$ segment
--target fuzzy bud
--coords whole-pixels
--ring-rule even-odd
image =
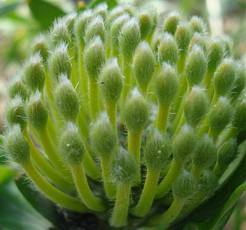
[[[139,21],[140,30],[141,34],[141,38],[144,39],[152,32],[154,25],[154,20],[153,16],[150,12],[144,11],[146,12],[142,12],[138,15]]]
[[[204,170],[201,175],[200,179],[198,183],[198,191],[203,193],[204,194],[208,197],[214,192],[218,184],[218,180],[216,176],[213,172],[214,171],[208,170]]]
[[[163,31],[166,32],[167,32],[174,35],[176,31],[176,29],[179,23],[181,18],[179,13],[175,12],[173,12],[169,14],[166,18],[164,22]]]
[[[222,41],[224,44],[224,52],[226,57],[228,57],[232,56],[233,52],[233,40],[229,37],[225,35],[223,36],[222,37]]]
[[[61,154],[65,160],[69,165],[76,165],[81,163],[83,158],[84,152],[85,152],[84,145],[82,141],[82,139],[77,128],[74,124],[70,123],[68,123],[66,128],[63,132],[59,143],[60,151]]]
[[[246,98],[243,99],[243,100],[236,105],[235,111],[232,122],[233,126],[236,127],[239,132],[244,131],[246,131]]]
[[[11,99],[15,98],[17,96],[21,97],[23,101],[24,100],[25,101],[29,96],[28,88],[27,88],[26,84],[24,84],[22,80],[18,79],[17,79],[13,81],[10,85],[8,89],[8,94]]]
[[[98,15],[103,18],[104,22],[106,18],[108,13],[108,7],[106,3],[101,3],[97,5],[94,9],[94,13],[97,15]]]
[[[34,43],[32,47],[32,52],[33,54],[38,53],[39,53],[42,58],[43,62],[46,63],[49,55],[47,42],[45,36],[43,35],[39,35],[34,41]]]
[[[197,16],[193,16],[190,20],[189,22],[190,26],[194,33],[196,32],[199,33],[205,33],[207,30],[206,26],[202,18],[201,18]]]
[[[90,41],[90,42],[86,48],[84,54],[84,59],[85,67],[87,71],[90,78],[94,80],[97,80],[98,76],[103,65],[105,61],[105,53],[103,44],[101,39],[99,38],[101,37],[95,37],[94,39]]]
[[[192,36],[192,33],[190,27],[187,23],[180,23],[177,27],[175,34],[175,38],[179,49],[179,52],[183,54],[184,53],[185,53],[188,47],[190,40]]]
[[[75,20],[77,16],[77,13],[71,13],[65,16],[64,17],[64,21],[66,25],[67,29],[68,30],[70,34],[74,35],[74,30],[73,32]]]
[[[232,97],[235,98],[233,99],[238,98],[238,97],[244,89],[246,84],[246,70],[243,64],[237,63],[235,79],[232,90]]]
[[[86,28],[85,35],[85,39],[86,43],[87,43],[95,37],[100,37],[103,42],[105,38],[105,28],[103,18],[101,16],[97,16],[92,19],[91,19]]]
[[[120,5],[116,7],[111,10],[108,15],[107,20],[107,24],[109,24],[109,25],[113,23],[113,21],[120,17],[124,14],[127,13],[124,9],[125,8],[121,6],[123,5]]]
[[[188,49],[189,52],[191,52],[192,48],[195,46],[199,46],[202,50],[204,54],[207,54],[207,50],[208,42],[207,43],[208,37],[199,33],[194,33],[190,42]]]
[[[116,103],[120,97],[123,85],[123,75],[119,66],[116,58],[112,58],[114,59],[110,59],[103,68],[101,74],[100,83],[101,81],[101,88],[102,94],[105,100],[105,101],[110,102]]]
[[[184,113],[188,124],[189,124],[194,127],[196,127],[198,123],[199,123],[206,113],[207,113],[209,104],[207,95],[206,94],[204,89],[197,86],[193,86],[195,87],[192,87],[191,91],[186,99],[184,109]]]
[[[178,82],[177,75],[174,68],[171,66],[167,64],[163,64],[159,73],[155,80],[155,92],[158,99],[159,103],[169,105],[175,96],[178,89]]]
[[[155,58],[153,52],[147,42],[144,41],[139,44],[135,52],[133,59],[133,71],[138,84],[140,88],[143,92],[145,92],[155,70]]]

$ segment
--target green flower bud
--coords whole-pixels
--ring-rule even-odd
[[[133,59],[133,71],[138,84],[140,88],[143,92],[146,92],[146,90],[155,70],[155,58],[153,52],[147,42],[144,41],[139,44],[135,52]]]
[[[232,96],[234,99],[238,97],[244,89],[246,84],[246,70],[243,64],[239,63],[237,63],[235,78],[232,90]]]
[[[102,157],[106,157],[107,159],[111,156],[115,149],[116,143],[116,138],[115,133],[106,116],[102,117],[93,125],[91,132],[91,143],[96,152]]]
[[[120,97],[123,85],[123,76],[121,70],[119,66],[116,58],[112,58],[114,59],[110,59],[103,68],[101,74],[101,78],[100,80],[101,84],[101,88],[102,94],[104,98],[107,102],[112,102],[116,103]]]
[[[173,12],[169,14],[166,18],[164,22],[164,24],[163,28],[164,32],[167,32],[174,35],[176,31],[176,29],[179,23],[181,18],[180,19],[180,14],[176,12]]]
[[[246,98],[243,99],[243,100],[236,105],[235,111],[232,122],[233,127],[236,127],[238,131],[238,132],[245,131],[246,131]]]
[[[193,163],[197,168],[202,169],[206,169],[213,165],[215,163],[216,159],[216,147],[214,143],[213,144],[213,140],[206,135],[205,135],[197,142],[194,152],[192,153],[192,157]]]
[[[204,116],[207,113],[209,104],[207,95],[206,94],[204,89],[197,86],[193,86],[195,87],[192,87],[191,91],[185,101],[184,109],[184,113],[188,124],[189,124],[195,128]]]
[[[190,86],[192,86],[198,84],[201,82],[206,72],[207,66],[207,61],[205,56],[201,48],[200,47],[195,45],[190,52],[187,58],[185,66],[185,73],[187,77]]]
[[[122,27],[119,38],[119,46],[123,56],[129,59],[130,58],[131,58],[140,40],[141,35],[138,21],[134,18],[132,18],[122,26]]]
[[[206,33],[207,31],[206,25],[205,24],[202,18],[201,18],[197,16],[193,16],[190,20],[189,22],[190,26],[193,31],[193,32],[202,33]]]
[[[108,7],[106,3],[100,3],[102,4],[98,4],[94,9],[94,13],[97,15],[101,16],[103,18],[104,22],[107,16],[108,11]]]
[[[222,37],[222,41],[224,44],[224,48],[225,56],[228,57],[232,56],[233,50],[233,40],[229,37],[225,35]]]
[[[214,192],[217,187],[218,183],[218,179],[217,178],[213,172],[214,171],[208,170],[204,170],[202,173],[202,174],[198,183],[198,191],[204,193],[208,197]]]
[[[126,11],[125,11],[123,6],[121,5],[120,5],[116,7],[111,10],[108,15],[107,20],[107,24],[110,25],[111,25],[111,23],[122,15],[126,13]]]
[[[137,171],[138,170],[136,161],[134,157],[125,150],[124,149],[120,149],[119,154],[118,152],[117,158],[113,164],[112,171],[112,175],[114,179],[117,183],[131,183],[136,179]]]
[[[101,37],[95,37],[88,45],[85,50],[84,55],[84,59],[85,67],[87,71],[90,78],[92,79],[97,80],[98,76],[103,65],[105,61],[105,53],[103,44],[101,39],[99,38]]]
[[[155,92],[158,99],[161,104],[164,104],[169,105],[175,96],[178,89],[178,82],[177,75],[175,69],[171,66],[167,64],[163,64],[159,74],[158,75],[155,80]]]
[[[160,63],[165,62],[172,64],[172,65],[176,64],[178,57],[178,48],[176,42],[174,38],[171,34],[165,33],[164,33],[160,40],[159,46],[158,49],[158,58]]]
[[[208,117],[210,129],[211,129],[212,133],[220,133],[226,126],[230,121],[232,116],[232,108],[228,99],[224,97],[220,97],[218,100],[218,101],[214,107],[211,110]]]
[[[207,48],[208,44],[207,44],[208,42],[207,41],[208,37],[199,33],[194,33],[190,42],[188,50],[190,52],[194,46],[199,46],[202,50],[204,54],[207,54]]]
[[[190,26],[186,23],[183,22],[178,25],[175,33],[175,37],[179,50],[180,53],[185,53],[187,49],[192,36],[192,34]]]
[[[74,124],[70,123],[68,123],[66,128],[62,134],[59,144],[60,152],[66,162],[70,165],[76,165],[81,163],[85,152],[84,145],[82,141],[82,139],[77,128]]]
[[[101,16],[97,16],[92,19],[91,19],[86,28],[85,35],[85,40],[87,43],[95,37],[100,37],[103,42],[105,38],[105,28],[103,18]]]
[[[43,62],[46,63],[49,55],[47,42],[45,36],[43,35],[39,35],[34,41],[32,49],[32,53],[35,54],[35,53],[39,53],[42,58]]]
[[[64,43],[60,43],[55,49],[51,55],[48,61],[50,72],[53,77],[57,79],[60,75],[64,74],[69,77],[70,77],[71,71],[72,66],[71,65],[70,59],[68,54],[67,45]]]
[[[41,94],[37,91],[30,99],[30,100],[27,106],[27,114],[28,120],[32,126],[36,129],[42,129],[46,126],[48,118],[48,112],[43,103],[41,98]]]
[[[195,139],[194,130],[191,126],[185,125],[181,128],[181,129],[177,135],[174,139],[173,144],[174,159],[184,161],[192,152],[194,148],[195,144]]]
[[[153,170],[158,170],[162,168],[168,160],[170,155],[172,154],[172,147],[170,139],[166,137],[161,135],[156,129],[152,129],[147,138],[147,142],[144,150],[144,154],[145,160],[147,167]]]
[[[45,72],[41,57],[39,54],[34,54],[28,61],[25,65],[24,68],[23,74],[25,83],[26,83],[29,88],[33,91],[40,90],[40,91],[42,90],[44,86],[45,76]]]
[[[221,96],[226,95],[231,89],[232,88],[235,77],[235,63],[230,59],[224,59],[220,65],[218,67],[214,75],[214,86],[216,94],[216,95]]]
[[[145,39],[152,31],[154,26],[154,22],[153,15],[151,13],[153,12],[143,11],[145,12],[141,12],[138,16],[140,29],[141,37],[143,39]]]
[[[77,94],[73,86],[69,80],[64,76],[63,76],[61,80],[56,89],[55,94],[55,99],[58,111],[63,116],[65,120],[70,121],[75,121],[79,112],[79,99]]]
[[[16,162],[20,164],[25,164],[29,159],[30,154],[29,153],[29,147],[28,143],[25,139],[22,133],[19,125],[14,125],[8,132],[5,137],[4,142],[4,146],[6,151],[12,159]]]
[[[73,33],[74,31],[73,30],[76,17],[77,19],[77,14],[75,13],[71,13],[69,14],[64,17],[64,21],[66,25],[67,29],[68,30],[70,34],[74,35]]]
[[[10,85],[8,89],[8,94],[11,99],[15,98],[17,96],[21,97],[24,102],[29,96],[29,92],[27,87],[26,84],[25,85],[21,79],[15,79]]]
[[[137,133],[143,130],[147,124],[149,117],[149,112],[147,104],[143,97],[139,94],[136,95],[134,95],[130,98],[128,100],[126,103],[125,107],[124,116],[126,125],[129,130],[134,133]]]
[[[174,198],[186,199],[192,195],[195,189],[194,182],[192,175],[187,171],[183,171],[174,182],[172,188],[172,190]]]
[[[22,100],[18,95],[17,97],[16,97],[10,101],[6,110],[6,112],[7,122],[12,126],[16,124],[20,125],[20,126],[23,130],[26,126],[27,122],[26,109],[24,104]]]

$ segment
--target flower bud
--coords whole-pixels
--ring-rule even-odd
[[[162,168],[168,160],[170,155],[172,154],[172,147],[170,139],[161,135],[156,129],[152,129],[147,138],[147,142],[144,150],[144,154],[145,160],[147,167],[153,170],[158,170]]]
[[[164,33],[160,40],[159,46],[158,49],[158,58],[160,63],[165,62],[172,64],[172,65],[176,64],[178,57],[178,48],[176,42],[174,38],[171,34],[165,33]]]
[[[216,147],[214,143],[213,144],[213,140],[206,135],[205,135],[197,142],[194,152],[192,153],[192,157],[193,163],[197,168],[202,169],[206,169],[213,165],[215,163],[216,159]]]
[[[228,36],[224,35],[223,37],[222,35],[222,41],[224,44],[224,49],[225,57],[229,57],[232,56],[233,52],[233,40]]]
[[[101,3],[97,5],[94,9],[94,13],[97,15],[101,16],[103,19],[104,22],[106,18],[108,13],[108,7],[106,3]]]
[[[236,70],[235,78],[232,90],[232,94],[231,92],[233,99],[238,98],[238,97],[244,89],[246,84],[246,70],[243,64],[239,63],[238,63],[235,72]]]
[[[75,121],[79,112],[79,99],[77,94],[73,86],[69,80],[63,76],[61,80],[56,89],[55,94],[55,99],[58,111],[63,116],[65,120],[70,121]]]
[[[145,92],[152,77],[155,70],[155,58],[153,52],[147,42],[146,43],[145,41],[140,43],[136,49],[133,59],[133,71],[138,84],[140,88],[143,92]]]
[[[232,122],[233,127],[236,127],[238,131],[238,132],[245,131],[246,131],[246,99],[244,98],[243,100],[236,105],[235,111]]]
[[[180,53],[185,53],[188,47],[190,40],[192,36],[191,30],[189,25],[188,24],[183,22],[178,25],[175,33],[175,37],[179,50]]]
[[[30,99],[30,100],[27,106],[27,114],[28,120],[32,126],[36,129],[42,129],[46,126],[48,118],[48,112],[43,103],[41,99],[41,94],[37,91]]]
[[[125,8],[121,5],[117,6],[110,11],[107,18],[107,24],[110,25],[114,22],[113,21],[120,17],[124,14],[127,13],[124,9]]]
[[[218,180],[216,176],[213,172],[214,171],[208,170],[204,170],[201,175],[200,179],[198,183],[198,191],[203,193],[204,194],[208,197],[214,192],[218,184]]]
[[[33,54],[38,53],[39,53],[44,63],[46,63],[49,55],[47,42],[45,36],[43,35],[39,35],[34,41],[34,43],[32,48],[32,52]]]
[[[187,77],[190,86],[192,86],[198,84],[201,82],[206,72],[207,66],[207,61],[205,56],[202,50],[199,46],[194,46],[190,52],[186,61],[185,68],[185,73]]]
[[[21,79],[15,79],[10,85],[8,89],[8,94],[11,99],[15,98],[17,96],[21,97],[24,102],[29,96],[29,92],[27,88],[26,83],[25,85]]]
[[[77,17],[77,13],[71,13],[65,16],[64,17],[64,22],[67,28],[68,32],[74,36],[74,31],[73,31],[75,20]]]
[[[173,12],[169,14],[166,18],[164,22],[163,31],[166,32],[167,32],[174,35],[176,31],[176,29],[179,23],[181,18],[180,19],[180,14],[176,12]]]
[[[25,139],[22,133],[19,125],[14,125],[9,131],[6,135],[4,141],[4,146],[6,151],[12,159],[16,162],[20,164],[25,164],[29,159],[30,154],[29,151],[29,147],[28,143]]]
[[[96,152],[97,153],[102,157],[106,157],[106,159],[109,159],[110,155],[111,156],[115,149],[116,143],[116,138],[115,133],[107,118],[105,117],[101,117],[93,126],[91,132],[91,143]]]
[[[126,125],[129,130],[134,133],[137,133],[143,130],[147,124],[149,117],[149,112],[147,104],[143,97],[140,95],[133,95],[132,97],[127,100],[125,107],[124,116]]]
[[[152,14],[150,13],[152,12],[144,11],[146,12],[142,12],[138,15],[140,30],[142,40],[143,39],[144,39],[152,32],[154,25],[154,19]]]
[[[127,59],[131,58],[140,40],[141,35],[138,21],[134,18],[132,18],[122,26],[122,27],[119,38],[119,46],[123,56],[127,58]]]
[[[85,33],[85,39],[86,43],[87,43],[95,37],[100,37],[103,42],[105,38],[105,28],[103,18],[101,16],[97,16],[92,19],[91,19],[86,28]]]
[[[17,97],[16,97],[10,101],[6,110],[6,112],[7,122],[12,126],[16,124],[20,125],[21,129],[24,129],[26,126],[27,122],[27,118],[26,113],[25,106],[22,100],[18,95]]]
[[[207,54],[207,48],[208,44],[207,44],[208,42],[207,41],[208,37],[199,33],[194,33],[190,42],[188,50],[189,50],[190,53],[192,49],[195,46],[199,46],[202,50],[204,54]]]
[[[85,50],[84,55],[84,59],[85,67],[87,71],[90,78],[96,80],[97,80],[98,76],[100,72],[101,68],[105,61],[105,53],[103,44],[101,39],[99,38],[101,37],[95,37],[88,45]]]
[[[115,182],[120,183],[131,183],[136,179],[137,171],[137,164],[135,158],[125,150],[124,149],[120,149],[120,150],[114,163],[113,164],[112,173],[113,179],[114,177]]]
[[[101,80],[100,78],[101,84],[101,88],[102,94],[106,102],[112,102],[116,103],[120,97],[123,85],[123,76],[121,70],[119,66],[116,58],[112,58],[114,59],[110,59],[103,68],[101,74]]]
[[[183,171],[174,182],[172,188],[172,190],[174,198],[186,199],[186,198],[190,197],[193,193],[195,189],[194,182],[192,175],[187,171]]]
[[[178,82],[177,75],[173,67],[167,64],[163,64],[159,73],[155,80],[155,92],[158,99],[159,103],[169,105],[175,96],[178,89]]]
[[[191,154],[193,150],[195,145],[195,141],[194,130],[191,126],[185,125],[181,128],[181,129],[177,135],[174,139],[173,143],[174,155],[173,153],[174,159],[183,161]]]
[[[194,127],[196,127],[201,120],[204,116],[207,113],[209,104],[207,95],[206,94],[204,89],[197,86],[193,86],[195,87],[192,87],[191,91],[185,101],[184,109],[184,113],[186,118],[187,123]]]
[[[61,74],[65,74],[66,76],[70,77],[71,71],[72,66],[71,65],[70,59],[68,54],[67,45],[64,43],[60,43],[55,49],[51,55],[48,61],[50,72],[52,76],[58,80],[58,78]]]
[[[228,93],[231,89],[233,85],[233,82],[235,78],[235,63],[230,59],[224,59],[220,65],[218,67],[214,75],[214,85],[215,91],[217,95],[222,96]]]
[[[211,129],[212,133],[220,133],[226,126],[230,121],[232,116],[232,108],[228,99],[224,97],[220,97],[218,100],[218,101],[214,107],[211,110],[208,117],[210,129]]]
[[[26,83],[29,88],[33,91],[40,90],[40,91],[42,90],[44,86],[45,76],[45,72],[41,57],[39,54],[34,54],[25,65],[24,68],[23,74],[25,83]]]
[[[193,16],[190,20],[189,22],[190,26],[193,31],[193,32],[202,33],[206,33],[207,29],[205,24],[202,18],[201,18],[197,16]]]
[[[61,154],[66,162],[70,165],[76,165],[81,163],[83,158],[84,152],[85,152],[84,145],[82,141],[82,139],[77,128],[74,124],[70,123],[68,123],[66,128],[63,132],[59,143],[60,151]]]

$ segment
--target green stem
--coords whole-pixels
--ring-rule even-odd
[[[192,165],[192,170],[191,171],[194,178],[196,182],[198,182],[202,171],[202,169],[193,164]]]
[[[184,69],[185,64],[186,54],[185,53],[181,53],[177,62],[177,67],[178,73],[182,73]]]
[[[168,117],[169,107],[168,105],[160,104],[159,103],[159,107],[158,111],[156,125],[157,123],[157,128],[158,128],[160,132],[165,132],[165,131],[167,124]]]
[[[136,206],[136,207],[133,208],[132,213],[136,216],[140,217],[144,217],[149,211],[152,205],[155,195],[155,193],[160,174],[160,170],[156,169],[148,169],[145,181],[144,187],[141,194],[140,198]]]
[[[116,103],[112,102],[107,102],[105,103],[106,105],[106,110],[111,124],[114,129],[117,130],[117,107]]]
[[[82,168],[81,164],[77,164],[79,165],[75,165],[71,166],[72,176],[73,174],[73,179],[75,183],[77,191],[83,203],[91,210],[101,212],[105,210],[105,207],[101,199],[95,196],[92,192],[90,188],[86,177],[84,171],[83,166]]]
[[[124,79],[124,83],[122,92],[121,103],[121,105],[122,109],[124,105],[130,89],[131,87],[131,77],[132,79],[131,72],[131,67],[130,60],[129,60],[125,58],[123,58],[123,67]]]
[[[96,119],[99,112],[99,108],[98,95],[98,88],[97,81],[95,80],[91,80],[89,81],[90,85],[89,83],[90,91],[90,110],[92,119],[94,120]]]
[[[112,216],[110,222],[111,226],[116,227],[122,227],[126,225],[127,224],[127,220],[128,214],[129,204],[131,188],[130,184],[123,183],[119,183],[117,187],[116,198],[115,204],[113,210]]]
[[[64,208],[75,211],[82,212],[86,212],[88,211],[86,207],[77,199],[70,196],[62,192],[54,187],[45,180],[36,170],[32,165],[30,161],[27,161],[23,166],[24,169],[28,175],[31,179],[45,196],[55,203],[59,205]]]
[[[165,196],[166,194],[170,189],[174,180],[175,180],[180,173],[183,164],[182,163],[180,160],[177,160],[173,159],[171,163],[170,167],[167,174],[160,183],[157,189],[156,199],[157,198],[161,198]]]
[[[87,175],[93,179],[94,180],[99,180],[100,178],[100,173],[96,164],[92,158],[89,152],[87,151],[86,151],[83,158],[83,165],[85,169]]]

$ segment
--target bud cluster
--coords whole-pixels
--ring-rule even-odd
[[[211,187],[208,179],[204,188],[216,189],[214,179],[219,180],[235,157],[237,150],[237,137],[246,132],[246,113],[245,66],[234,59],[224,38],[214,38],[209,35],[206,25],[200,17],[193,17],[187,22],[177,13],[172,13],[162,20],[154,11],[139,10],[130,5],[119,5],[109,11],[105,3],[79,13],[70,15],[56,21],[48,34],[44,34],[35,40],[30,58],[26,62],[21,73],[9,86],[9,101],[6,111],[7,129],[4,142],[4,146],[11,159],[22,166],[26,173],[41,192],[49,199],[65,209],[108,217],[108,211],[113,210],[107,224],[114,227],[127,226],[129,215],[133,220],[155,212],[163,200],[157,200],[171,193],[173,200],[168,209],[159,216],[149,217],[149,224],[163,224],[167,227],[181,215],[183,206],[189,204],[189,198],[199,192],[205,174],[211,176]],[[205,200],[212,192],[203,192],[203,196],[198,202]]]

